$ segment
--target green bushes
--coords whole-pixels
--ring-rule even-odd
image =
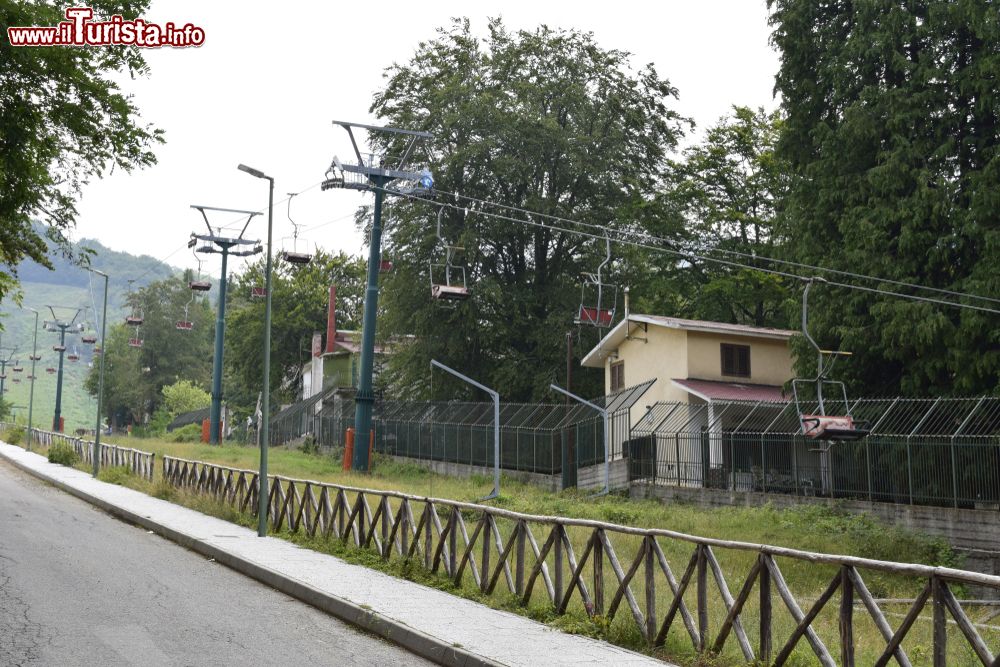
[[[48,448],[48,458],[49,462],[69,466],[74,466],[80,462],[80,457],[75,450],[72,445],[64,442],[56,442]]]
[[[24,437],[25,433],[24,427],[19,426],[15,426],[6,431],[4,438],[7,443],[14,445],[20,445]]]
[[[202,430],[200,424],[189,424],[176,429],[167,435],[167,439],[172,442],[182,443],[191,442],[199,442],[201,437]]]

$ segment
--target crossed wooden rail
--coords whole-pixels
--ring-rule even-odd
[[[837,620],[840,665],[855,666],[854,616],[857,596],[886,645],[874,665],[881,667],[893,659],[902,667],[912,664],[902,645],[928,601],[932,607],[933,664],[937,667],[956,664],[948,661],[946,615],[950,614],[973,655],[985,666],[1000,666],[948,585],[975,585],[1000,590],[1000,577],[955,569],[817,553],[779,547],[699,537],[664,529],[643,529],[591,520],[530,515],[482,505],[275,476],[269,478],[269,522],[273,530],[303,531],[309,536],[333,537],[361,548],[372,548],[384,559],[399,557],[415,559],[431,572],[441,572],[460,587],[467,572],[480,592],[489,596],[501,586],[526,607],[538,589],[557,614],[565,614],[571,605],[611,622],[624,604],[642,637],[652,646],[661,646],[678,618],[697,653],[720,653],[732,635],[746,661],[784,666],[804,636],[820,664],[831,667],[838,663],[814,627],[816,619],[840,590]],[[256,513],[258,485],[257,472],[164,456],[163,477],[173,485],[211,496],[243,512]],[[924,581],[922,589],[895,631],[867,586],[861,571],[903,576]],[[822,594],[804,611],[788,587],[776,558],[836,569]],[[729,588],[714,549],[751,553],[752,565],[737,589]],[[783,603],[795,624],[780,645],[776,644],[772,588]],[[678,579],[661,543],[670,542],[695,546]],[[752,642],[744,625],[744,610],[757,587],[757,642]],[[639,541],[634,555],[624,568],[612,539]],[[665,613],[657,607],[657,586],[667,585],[671,597]],[[549,532],[540,546],[531,527]],[[584,545],[577,558],[570,532]],[[612,590],[606,590],[605,563],[610,567]],[[710,604],[710,575],[719,596]],[[715,613],[716,632],[711,633],[709,613]],[[687,601],[694,586],[693,610]],[[584,573],[589,563],[593,578]]]
[[[155,468],[155,454],[131,448],[101,443],[100,448],[100,467],[124,466],[132,472],[148,480],[152,480]],[[65,443],[73,447],[84,463],[92,463],[93,459],[94,442],[61,433],[32,428],[30,435],[32,442],[40,444],[47,447],[59,442]]]

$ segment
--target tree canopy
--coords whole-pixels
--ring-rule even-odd
[[[32,224],[33,215],[43,218],[46,236],[65,252],[72,252],[64,233],[75,224],[75,203],[84,184],[116,167],[128,170],[156,163],[152,148],[163,140],[161,131],[141,123],[137,107],[112,79],[115,74],[145,75],[149,70],[138,47],[71,48],[61,47],[11,47],[5,32],[0,42],[0,254],[0,298],[16,286],[16,267],[25,257],[50,268],[45,239]],[[4,26],[54,26],[64,18],[61,6],[44,3],[0,0],[0,23]],[[132,18],[148,10],[149,1],[96,0],[88,4],[98,18],[117,14]]]
[[[997,120],[1000,115],[1000,22],[995,4],[987,1],[945,2],[926,0],[915,2],[817,3],[810,0],[769,0],[774,43],[782,54],[776,85],[787,117],[778,152],[790,164],[791,188],[786,202],[788,253],[799,261],[944,289],[1000,298],[1000,138]],[[841,367],[864,393],[968,393],[996,391],[1000,368],[1000,322],[995,315],[849,291],[818,289],[811,319],[821,344],[852,350],[856,356]]]
[[[435,135],[427,147],[437,190],[617,228],[639,227],[634,214],[669,176],[669,158],[687,122],[669,107],[678,91],[650,65],[634,70],[627,52],[600,48],[590,33],[541,27],[531,31],[511,31],[496,18],[482,40],[472,33],[468,20],[458,20],[418,47],[410,61],[389,68],[385,88],[376,94],[371,110],[389,125],[427,130]],[[441,202],[459,206],[442,210],[442,240],[436,234],[438,207],[399,200],[389,217],[385,246],[397,268],[385,282],[385,318],[379,323],[391,334],[415,334],[415,339],[394,356],[387,371],[396,392],[429,395],[428,362],[432,357],[500,389],[507,400],[540,399],[564,360],[564,337],[580,304],[580,273],[594,270],[604,257],[604,241],[475,215],[466,202],[441,193]],[[455,262],[463,266],[474,297],[455,308],[442,307],[430,297],[432,265],[442,263],[445,243],[465,248]],[[462,386],[444,377],[434,382],[434,394],[455,396]],[[592,374],[582,385],[588,394],[602,393],[601,379]]]

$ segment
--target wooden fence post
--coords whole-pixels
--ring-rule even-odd
[[[767,555],[762,553],[759,557],[761,565],[759,576],[760,610],[760,648],[758,658],[765,665],[771,665],[772,645],[772,604],[770,571],[767,566],[766,559],[771,558]]]

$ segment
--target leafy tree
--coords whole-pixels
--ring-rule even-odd
[[[211,394],[188,380],[180,380],[171,385],[164,386],[161,392],[163,396],[162,408],[173,416],[209,407],[211,400]]]
[[[335,284],[337,291],[337,325],[339,329],[359,329],[365,284],[365,263],[360,259],[341,253],[334,255],[319,250],[308,265],[296,266],[277,258],[272,273],[271,392],[283,400],[293,400],[298,392],[302,364],[310,358],[312,333],[325,330],[330,286]],[[252,287],[263,287],[265,260],[261,259],[249,265],[245,271],[233,278],[227,317],[225,362],[227,370],[227,394],[232,404],[247,407],[255,404],[262,380],[263,350],[264,300],[249,298]]]
[[[664,219],[677,215],[684,229],[678,249],[688,249],[693,253],[745,263],[755,255],[772,256],[779,254],[783,242],[778,233],[779,209],[788,189],[787,166],[774,152],[782,124],[779,112],[735,106],[732,112],[708,130],[704,139],[684,151],[683,160],[675,164],[677,183],[657,197]],[[710,320],[765,326],[786,326],[787,292],[779,277],[748,269],[692,260],[664,273],[649,271],[637,278],[637,309]],[[662,255],[641,252],[647,266],[663,262]]]
[[[64,234],[74,223],[76,214],[75,202],[83,185],[114,167],[129,170],[154,164],[153,145],[162,142],[162,132],[140,123],[139,113],[129,96],[121,92],[113,77],[118,74],[143,75],[149,71],[139,48],[113,47],[91,48],[44,47],[12,47],[5,33],[0,41],[0,195],[0,298],[16,286],[16,265],[26,257],[50,268],[45,239],[32,224],[31,216],[43,215],[47,226],[44,234],[65,252],[72,252]],[[62,5],[0,0],[0,26],[54,26],[64,18]],[[119,14],[132,19],[148,10],[149,1],[96,0],[90,3],[97,19]]]
[[[137,330],[122,324],[109,327],[105,364],[105,404],[102,409],[124,421],[144,421],[145,415],[154,413],[163,400],[162,388],[185,379],[199,387],[208,388],[211,379],[214,324],[212,310],[206,298],[199,297],[187,287],[188,277],[155,282],[129,295],[127,308],[143,313],[144,322]],[[92,395],[97,396],[99,364],[95,363],[85,381],[85,387]],[[176,329],[176,322],[185,318],[195,325],[189,332]],[[129,347],[128,339],[136,336],[144,341],[141,348]]]
[[[678,92],[649,65],[634,71],[627,52],[602,49],[590,33],[546,28],[512,32],[497,18],[490,22],[485,40],[473,35],[468,20],[458,20],[419,47],[409,62],[389,68],[385,88],[376,94],[371,110],[390,125],[428,130],[436,137],[427,146],[436,189],[549,214],[623,229],[634,226],[632,215],[668,176],[667,155],[682,134],[683,119],[667,105]],[[442,307],[430,297],[431,264],[443,262],[443,245],[436,235],[437,208],[430,204],[397,201],[387,227],[386,247],[397,268],[384,285],[385,316],[380,324],[388,333],[416,335],[391,360],[388,371],[395,392],[430,395],[428,363],[432,357],[473,374],[511,400],[540,399],[564,363],[564,337],[580,304],[579,273],[594,270],[604,256],[604,241],[485,217],[463,209],[468,202],[442,195],[442,203],[459,204],[442,212],[442,233],[447,243],[464,247],[463,263],[474,297],[455,308]],[[434,378],[434,392],[440,396],[455,396],[466,388],[447,377]],[[592,394],[602,393],[601,380],[594,373],[575,386]]]
[[[995,4],[989,0],[839,3],[817,3],[810,0],[769,0],[774,43],[782,52],[776,85],[787,117],[778,152],[790,162],[793,180],[787,204],[789,249],[800,261],[996,298],[1000,296],[1000,137],[998,131],[1000,100],[996,73],[1000,68],[1000,27]],[[989,314],[829,288],[817,290],[812,322],[822,344],[851,349],[856,355],[842,367],[861,392],[964,393],[997,391],[1000,368],[1000,319]]]

